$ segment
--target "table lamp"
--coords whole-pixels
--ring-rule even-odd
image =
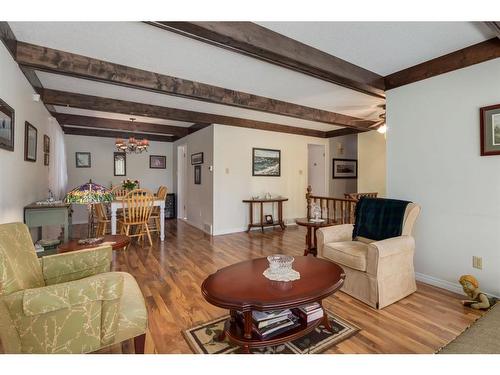
[[[94,238],[94,233],[93,223],[94,215],[94,204],[96,203],[111,202],[113,199],[113,195],[108,189],[101,185],[93,183],[92,180],[74,189],[67,193],[65,200],[67,203],[78,204],[83,204],[87,205],[88,213],[88,238]]]

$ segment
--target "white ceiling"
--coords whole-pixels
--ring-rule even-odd
[[[384,76],[434,58],[495,37],[494,33],[482,22],[258,22],[262,26],[338,57]]]
[[[294,103],[363,118],[376,119],[382,110],[377,107],[383,100],[259,60],[201,42],[139,22],[8,22],[18,40],[84,55],[129,66]],[[487,30],[477,24],[464,22],[447,23],[333,22],[266,22],[264,26],[383,75],[387,74],[492,37]],[[261,112],[160,94],[151,92],[47,73],[37,72],[43,86],[47,88],[196,111],[250,119],[326,131],[340,128],[332,125]],[[61,107],[56,107],[60,112],[127,120],[131,116]],[[138,121],[183,126],[191,124],[136,116]]]

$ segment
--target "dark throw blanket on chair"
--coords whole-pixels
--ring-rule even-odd
[[[402,231],[404,216],[407,205],[412,202],[400,200],[376,198],[366,198],[362,197],[356,205],[355,216],[355,221],[352,238],[363,237],[377,241],[389,238],[400,236]]]

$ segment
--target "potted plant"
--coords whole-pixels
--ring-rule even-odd
[[[123,189],[130,191],[135,189],[139,186],[139,182],[140,181],[136,180],[127,179],[122,181],[122,185]]]

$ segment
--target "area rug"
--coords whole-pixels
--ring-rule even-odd
[[[319,353],[345,340],[358,332],[360,329],[353,324],[346,321],[331,312],[327,311],[331,325],[338,333],[332,333],[326,329],[321,325],[307,335],[299,339],[280,345],[252,349],[251,352],[255,354],[310,354]],[[222,342],[217,339],[223,330],[225,321],[230,317],[227,315],[191,328],[181,332],[194,353],[205,354],[229,354],[239,352],[240,348],[229,343],[226,337]]]
[[[500,354],[500,303],[496,303],[488,312],[477,320],[452,341],[439,350],[437,354]]]

